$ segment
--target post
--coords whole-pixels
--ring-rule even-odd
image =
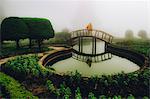
[[[104,32],[103,34],[102,32],[102,40],[103,38]]]
[[[107,52],[107,47],[108,45],[105,41],[105,52]]]
[[[96,45],[97,41],[96,43],[96,37],[94,38],[95,46],[95,53],[94,53],[96,56]]]
[[[81,54],[83,51],[83,37],[81,37]]]
[[[94,53],[94,37],[92,37],[92,56]]]
[[[101,57],[102,62],[103,60],[103,59],[102,55],[100,55]]]
[[[78,44],[79,48],[78,50],[80,53],[80,37],[78,37]]]

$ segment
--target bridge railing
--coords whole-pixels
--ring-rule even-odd
[[[112,43],[113,36],[103,31],[98,30],[94,30],[90,31],[86,29],[81,29],[83,30],[79,30],[71,32],[71,38],[85,37],[95,37],[99,39],[106,41],[104,42]]]
[[[80,61],[87,62],[89,60],[91,60],[91,62],[94,62],[92,63],[97,62],[108,60],[112,58],[112,54],[110,53],[104,53],[100,55],[96,56],[90,56],[82,55],[72,52],[72,58],[73,58]]]

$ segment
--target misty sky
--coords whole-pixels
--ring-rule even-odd
[[[0,0],[0,16],[2,20],[5,17],[11,16],[32,17],[43,17],[47,18],[51,21],[55,31],[60,31],[64,29],[65,28],[69,28],[67,29],[72,30],[83,29],[90,21],[93,25],[94,29],[99,29],[109,33],[115,36],[122,37],[124,36],[124,32],[128,29],[132,29],[136,36],[137,32],[142,29],[146,30],[150,38],[150,0]]]

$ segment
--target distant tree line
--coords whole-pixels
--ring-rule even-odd
[[[129,40],[133,39],[134,38],[134,34],[132,30],[126,30],[125,34],[125,38]],[[138,36],[142,39],[148,39],[148,36],[146,31],[145,30],[141,30],[138,32]]]
[[[29,48],[31,48],[32,44],[32,40],[36,40],[38,43],[39,48],[41,48],[42,41],[45,39],[53,38],[54,36],[54,30],[52,26],[50,21],[48,19],[42,18],[27,18],[13,17],[10,17],[6,18],[2,21],[1,26],[1,39],[2,41],[9,40],[16,41],[16,46],[17,48],[21,47],[19,45],[19,40],[28,38],[29,40]]]

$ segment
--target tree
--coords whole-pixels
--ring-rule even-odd
[[[125,38],[128,40],[130,40],[134,38],[133,31],[131,30],[126,30],[125,34]]]
[[[16,42],[16,48],[19,48],[19,41],[20,39],[24,39],[28,37],[27,36],[26,34],[28,33],[28,28],[24,22],[23,22],[21,18],[15,17],[7,17],[9,18],[5,18],[2,22],[1,27],[1,35],[2,41],[5,40],[15,40]]]
[[[27,25],[29,30],[28,35],[29,41],[30,39],[30,48],[31,46],[31,40],[33,39],[38,41],[39,48],[41,48],[42,41],[45,39],[53,38],[54,36],[54,30],[49,20],[44,18],[22,18],[23,20]]]
[[[138,32],[138,36],[142,39],[147,39],[148,37],[147,36],[147,32],[145,30],[141,30]]]
[[[69,29],[68,28],[64,28],[63,30],[62,28],[62,32],[67,33],[69,33]]]
[[[1,26],[0,28],[0,50],[2,46],[2,44],[1,33]],[[0,53],[1,55],[1,50]]]
[[[55,39],[59,39],[59,40],[67,43],[67,39],[68,41],[71,37],[71,34],[67,32],[58,32],[57,34],[56,32]]]

